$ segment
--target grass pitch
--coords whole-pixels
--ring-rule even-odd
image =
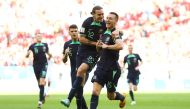
[[[137,104],[132,106],[130,104],[130,98],[128,94],[127,96],[127,104],[125,108],[123,109],[189,109],[190,107],[190,93],[139,93],[135,93],[135,97],[137,102]],[[0,109],[37,109],[37,107],[38,95],[0,95]],[[43,106],[42,109],[69,109],[65,107],[60,103],[60,101],[61,99],[66,98],[66,95],[50,95],[50,96],[46,98],[46,102]],[[118,107],[119,102],[117,101],[111,101],[107,99],[105,94],[101,94],[99,101],[98,109],[119,109],[119,105]],[[75,100],[74,98],[69,108],[70,109],[76,109],[76,105]],[[86,94],[85,93],[85,98],[87,102],[87,103],[89,107],[91,96]]]

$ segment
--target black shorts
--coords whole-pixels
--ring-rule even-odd
[[[139,70],[137,71],[133,70],[129,70],[128,72],[127,81],[128,83],[132,83],[134,85],[138,85],[139,81],[140,70],[139,72]]]
[[[36,78],[38,80],[41,78],[46,78],[47,70],[48,64],[47,63],[45,64],[34,64],[33,67]]]
[[[107,91],[110,92],[115,92],[116,90],[117,84],[121,74],[121,70],[119,66],[117,64],[116,66],[108,67],[109,68],[101,67],[97,66],[97,67],[94,73],[94,76],[93,76],[91,81],[94,82],[96,82],[99,83],[103,88],[106,83]]]
[[[139,77],[128,77],[127,80],[128,83],[132,83],[134,85],[138,85],[139,81]]]
[[[78,69],[81,64],[84,63],[88,64],[89,66],[88,72],[91,72],[92,68],[93,69],[97,62],[99,57],[97,54],[92,54],[94,53],[90,54],[77,55],[76,65],[77,69]]]

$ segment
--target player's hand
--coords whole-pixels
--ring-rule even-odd
[[[65,54],[68,55],[70,52],[70,48],[69,47],[65,50]]]
[[[103,49],[107,49],[108,47],[108,45],[103,43],[102,47]]]
[[[139,70],[139,66],[135,67],[135,70],[138,71]]]
[[[103,44],[101,40],[98,40],[96,44],[97,47],[102,48],[102,46]]]
[[[48,53],[48,59],[49,61],[52,57],[52,54]]]
[[[124,35],[123,31],[120,30],[119,32],[119,36],[122,37]]]
[[[112,32],[112,39],[115,39],[119,37],[119,32],[121,31],[118,30],[116,30]]]

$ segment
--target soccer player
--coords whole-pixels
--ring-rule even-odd
[[[50,59],[52,56],[49,52],[48,44],[47,43],[43,43],[42,40],[42,35],[41,33],[37,33],[36,36],[36,42],[30,45],[30,46],[27,52],[26,57],[27,59],[32,52],[33,54],[33,67],[34,71],[38,84],[40,90],[39,91],[39,95],[38,108],[41,108],[42,107],[42,103],[45,103],[44,88],[44,87],[46,83],[45,78],[46,78],[46,74],[48,65],[47,58],[48,58]],[[48,57],[46,56],[48,55]]]
[[[129,94],[131,98],[132,102],[131,101],[131,105],[135,105],[136,103],[134,96],[133,90],[136,91],[137,91],[137,86],[139,82],[139,77],[140,73],[139,69],[140,65],[142,65],[143,62],[142,61],[141,56],[140,58],[139,54],[135,53],[133,53],[133,47],[132,45],[128,45],[128,50],[129,54],[127,54],[124,58],[124,65],[129,67],[127,68],[128,70],[127,80],[129,85]]]
[[[92,17],[87,18],[83,23],[80,32],[80,36],[79,40],[81,43],[81,44],[78,49],[77,60],[77,73],[76,78],[67,98],[67,99],[61,101],[61,102],[64,106],[69,107],[70,105],[70,103],[76,93],[77,93],[77,101],[78,99],[77,105],[77,109],[81,109],[81,103],[83,92],[83,87],[87,79],[88,75],[88,74],[94,67],[99,57],[98,53],[96,50],[96,44],[99,39],[101,35],[105,30],[106,28],[105,23],[104,19],[103,21],[104,15],[103,8],[100,6],[94,6],[91,13],[92,15]]]
[[[66,42],[65,42],[63,50],[63,62],[66,63],[69,56],[70,61],[71,71],[70,76],[71,74],[71,85],[73,86],[74,81],[76,78],[76,59],[78,48],[80,44],[79,39],[78,41],[79,35],[78,29],[77,25],[73,24],[69,26],[69,35],[71,36],[71,40],[70,40]],[[83,97],[82,100],[83,108],[87,108],[86,102],[85,101]]]
[[[99,96],[101,91],[105,84],[106,84],[107,90],[107,96],[109,100],[120,100],[119,107],[121,108],[125,107],[126,102],[125,99],[125,95],[123,95],[116,91],[116,87],[121,74],[121,70],[118,62],[119,56],[119,51],[123,49],[123,43],[121,37],[119,36],[119,32],[120,31],[116,30],[116,25],[118,21],[119,17],[117,13],[113,12],[110,12],[106,19],[106,25],[107,29],[102,36],[97,44],[97,50],[100,51],[100,59],[97,64],[97,67],[94,73],[94,75],[92,79],[93,84],[93,88],[90,105],[90,109],[97,109],[98,105]]]

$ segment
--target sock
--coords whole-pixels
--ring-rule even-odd
[[[125,98],[123,95],[118,92],[115,92],[116,94],[115,100],[119,100],[123,101]]]
[[[130,90],[129,93],[132,101],[136,101],[134,99],[134,95],[132,90]]]
[[[92,95],[91,98],[90,105],[90,109],[97,109],[98,104],[99,96],[95,95]]]
[[[72,87],[68,96],[68,99],[71,101],[75,95],[76,91],[77,92],[79,85],[80,87],[83,79],[82,77],[77,77]]]
[[[40,98],[39,101],[43,101],[44,99],[44,86],[43,85],[39,85],[40,90],[39,97]]]
[[[77,109],[81,109],[82,107],[82,103],[83,91],[83,87],[81,86],[79,86],[77,92],[77,97],[76,95],[77,103]]]
[[[88,109],[88,107],[84,98],[84,97],[83,95],[81,101],[82,105],[82,109]]]

